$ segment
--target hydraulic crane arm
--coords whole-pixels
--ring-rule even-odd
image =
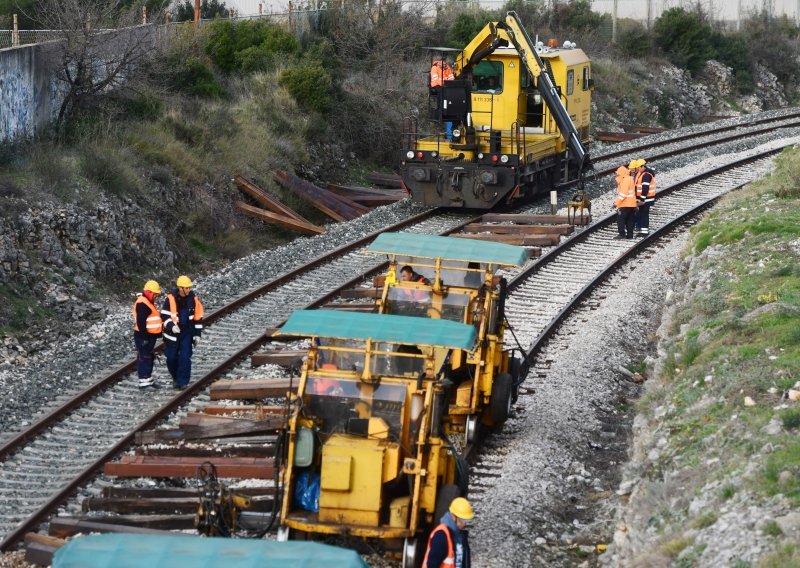
[[[560,131],[566,140],[570,153],[570,158],[577,164],[579,171],[591,167],[588,152],[581,142],[578,132],[567,111],[549,75],[544,70],[544,65],[535,48],[534,44],[514,11],[509,11],[504,23],[499,24],[505,31],[518,52],[520,58],[533,78],[537,80],[538,89],[545,103],[552,114]]]

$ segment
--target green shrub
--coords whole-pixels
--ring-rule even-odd
[[[279,80],[279,84],[287,89],[297,102],[302,106],[323,114],[329,112],[332,102],[332,90],[333,82],[329,73],[316,61],[309,61],[283,71]]]
[[[82,148],[81,167],[85,176],[113,194],[130,196],[135,195],[139,192],[139,182],[128,161],[116,151],[105,147],[91,145]]]
[[[779,537],[784,535],[782,530],[776,521],[770,519],[764,526],[762,530],[763,534],[767,536]]]
[[[170,82],[173,89],[184,93],[193,96],[212,98],[220,98],[226,95],[225,89],[217,82],[213,74],[206,64],[196,57],[191,57],[175,67]]]
[[[210,24],[204,50],[219,68],[227,72],[239,71],[244,72],[268,69],[276,57],[292,55],[298,51],[298,43],[294,36],[277,25],[262,21],[243,21],[235,24],[229,21],[220,20]]]
[[[800,408],[791,408],[782,411],[780,416],[783,423],[783,425],[786,429],[790,429],[797,428],[800,424]]]
[[[710,42],[711,30],[709,25],[700,19],[698,15],[687,11],[682,8],[671,8],[663,13],[654,23],[653,32],[656,45],[662,49],[672,63],[695,73],[703,68],[706,62],[714,56],[714,49]]]
[[[714,32],[710,39],[715,52],[715,58],[724,64],[732,68],[736,82],[737,89],[742,93],[751,93],[755,86],[752,73],[753,62],[752,53],[745,35],[740,33],[730,33]]]
[[[636,21],[622,29],[620,34],[618,44],[621,51],[624,55],[634,58],[641,58],[647,55],[650,51],[650,35],[646,29]]]
[[[468,44],[486,24],[494,19],[490,13],[483,10],[467,13],[460,13],[455,19],[449,30],[448,37],[448,42],[451,47],[462,48]]]
[[[721,496],[725,501],[733,497],[736,491],[736,487],[732,484],[726,484],[721,491]]]

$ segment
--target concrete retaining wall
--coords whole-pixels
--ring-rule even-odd
[[[0,50],[0,141],[25,136],[31,136],[44,130],[56,118],[60,102],[52,62],[53,47],[46,44],[38,44],[14,48]]]

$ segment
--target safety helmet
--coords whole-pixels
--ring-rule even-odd
[[[186,276],[184,275],[180,275],[177,280],[176,283],[178,287],[192,287],[192,283],[190,279]]]
[[[473,519],[474,515],[472,507],[468,501],[468,500],[462,497],[456,497],[451,503],[449,509],[450,513],[463,520],[469,520]]]
[[[639,159],[638,162],[638,167],[642,167],[643,166],[647,163],[645,159]]]
[[[639,167],[639,160],[635,159],[633,160],[631,160],[628,166],[629,169],[633,169]]]
[[[154,280],[150,280],[146,282],[144,286],[144,290],[149,291],[155,294],[160,294],[161,292],[159,284],[155,281]]]

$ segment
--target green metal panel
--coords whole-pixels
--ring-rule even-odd
[[[283,568],[289,566],[296,568],[340,567],[345,568],[369,568],[355,551],[317,543],[305,542],[280,542],[265,540],[220,538],[202,538],[197,536],[114,534],[100,534],[73,539],[55,552],[53,568],[175,568],[179,567],[196,568],[218,567],[231,568]]]
[[[402,255],[422,258],[478,262],[509,266],[522,266],[528,258],[528,252],[525,248],[506,244],[471,239],[419,234],[386,232],[379,235],[366,250],[373,253]]]
[[[477,340],[477,335],[473,326],[448,320],[422,318],[396,315],[338,311],[334,310],[301,310],[293,313],[280,331],[279,335],[288,335],[363,340],[369,339],[382,342],[436,346],[469,350],[473,349]]]

